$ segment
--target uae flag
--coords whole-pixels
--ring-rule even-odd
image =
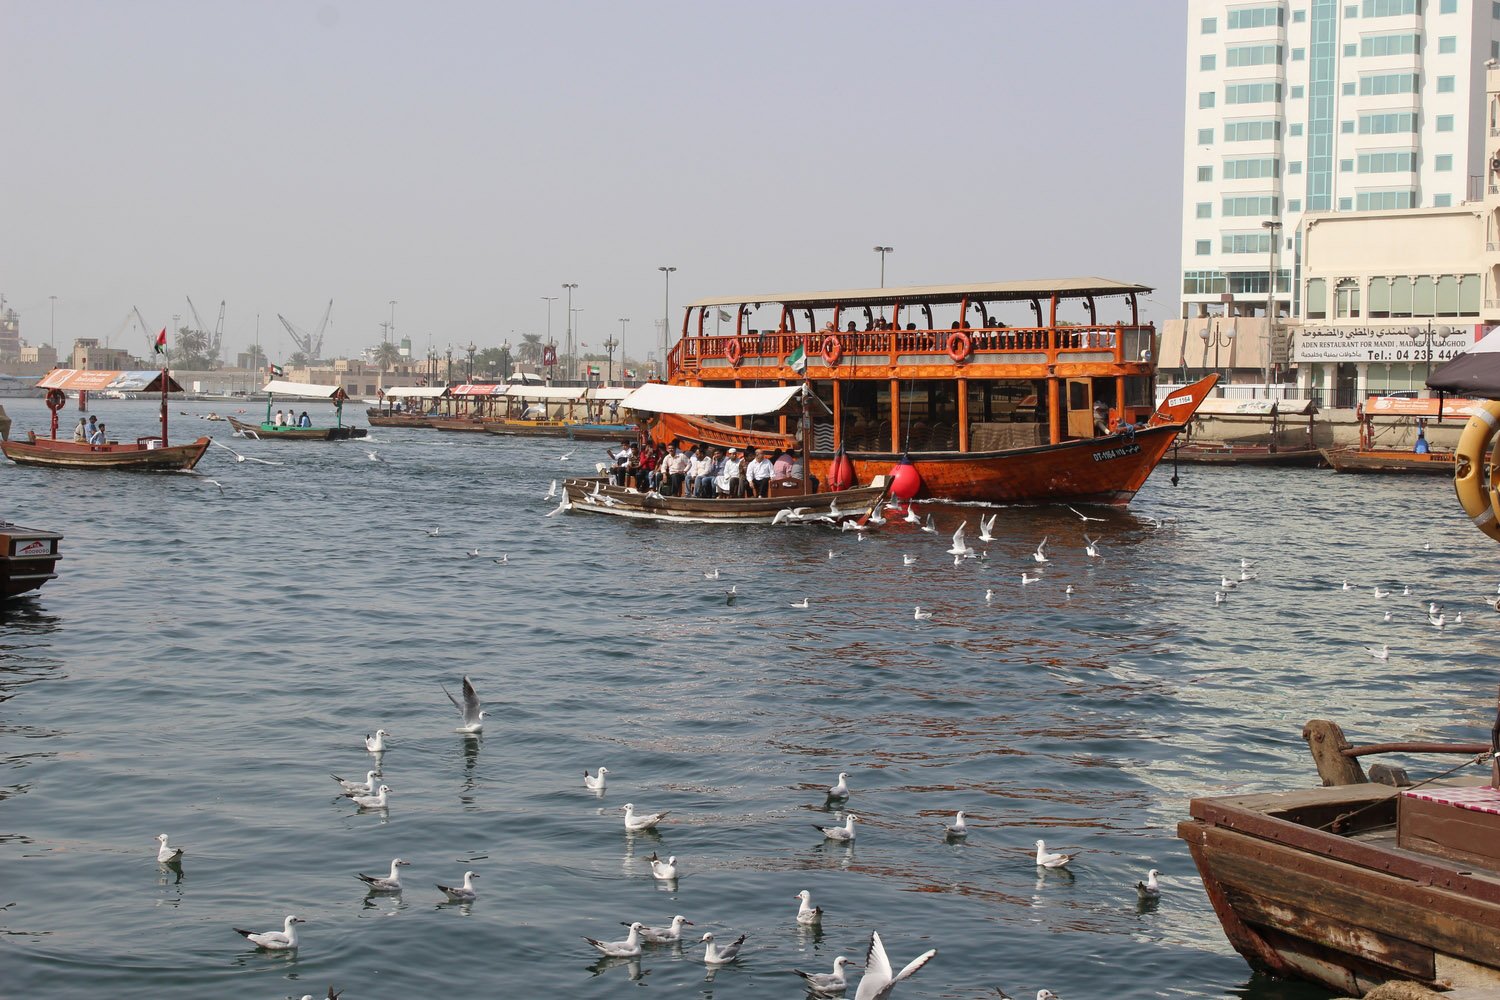
[[[283,377],[285,373],[282,367],[275,365],[268,365],[268,371],[271,376],[276,378]]]
[[[803,348],[799,346],[785,360],[786,364],[799,374],[804,372],[807,366],[806,356]]]
[[[155,341],[154,349],[156,353],[160,354],[165,356],[167,352],[166,348],[167,336],[166,328],[163,327]]]

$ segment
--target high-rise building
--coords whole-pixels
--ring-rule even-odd
[[[1279,2],[1188,1],[1187,83],[1183,169],[1182,317],[1266,314],[1270,272],[1276,270],[1276,313],[1298,316],[1299,222],[1305,212],[1386,211],[1403,208],[1442,208],[1482,199],[1486,132],[1484,63],[1500,55],[1500,0],[1283,0]]]

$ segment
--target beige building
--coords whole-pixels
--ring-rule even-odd
[[[43,366],[43,370],[49,370],[57,365],[58,356],[55,348],[50,345],[23,345],[19,348],[19,360],[21,364]]]
[[[128,350],[102,346],[97,338],[77,338],[74,343],[68,366],[76,370],[134,370],[150,366],[137,361]]]

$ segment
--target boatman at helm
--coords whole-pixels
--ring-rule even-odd
[[[1414,453],[1419,454],[1428,454],[1430,449],[1425,434],[1425,420],[1419,419],[1417,437],[1414,446]]]
[[[1097,436],[1106,436],[1110,434],[1109,421],[1109,406],[1104,400],[1100,399],[1094,403],[1093,412],[1094,429]]]

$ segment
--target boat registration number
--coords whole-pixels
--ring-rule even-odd
[[[1102,462],[1137,454],[1142,450],[1138,443],[1124,444],[1096,452],[1091,456],[1095,462]]]

